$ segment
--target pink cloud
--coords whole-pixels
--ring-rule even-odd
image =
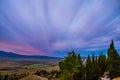
[[[13,52],[24,55],[39,55],[37,54],[41,55],[44,55],[46,53],[44,51],[36,49],[30,46],[22,45],[8,42],[2,41],[0,41],[0,50],[3,50],[9,52]]]

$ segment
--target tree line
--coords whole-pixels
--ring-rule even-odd
[[[102,52],[99,56],[95,57],[93,53],[91,57],[89,54],[85,62],[83,63],[82,59],[80,55],[81,54],[76,54],[75,51],[73,51],[69,52],[67,57],[65,57],[65,59],[59,63],[60,69],[60,80],[101,80],[100,77],[101,76],[106,73],[107,73],[108,76],[112,79],[116,77],[120,77],[120,57],[118,53],[115,49],[113,40],[112,39],[110,46],[108,50],[107,56],[105,56]]]

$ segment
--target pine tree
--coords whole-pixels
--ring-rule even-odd
[[[109,75],[111,78],[120,77],[120,60],[119,55],[115,49],[113,40],[112,39],[110,46],[110,48],[108,50],[108,67]]]
[[[100,75],[103,75],[105,71],[106,73],[107,69],[107,61],[106,56],[101,53],[98,59],[98,68],[99,66],[98,70]]]
[[[91,66],[92,64],[91,69],[91,75],[93,79],[93,80],[97,80],[99,72],[97,71],[98,69],[97,60],[94,55],[94,52],[92,55],[92,61]]]
[[[90,56],[89,54],[86,62],[86,80],[93,80],[93,74],[91,73],[92,71],[92,62]]]
[[[78,54],[76,62],[77,62],[77,66],[75,67],[78,71],[79,72],[75,72],[73,76],[73,79],[76,80],[84,80],[85,78],[85,69],[82,63],[82,60],[80,54]]]
[[[99,59],[95,58],[94,54],[92,54],[92,58],[89,57],[91,56],[88,56],[86,64],[86,80],[97,80],[99,78],[100,74],[99,70],[100,72],[99,68],[100,69],[98,65],[98,60]]]

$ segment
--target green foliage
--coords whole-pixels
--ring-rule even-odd
[[[22,69],[39,69],[41,67],[49,67],[49,65],[43,64],[32,64],[34,65],[22,66]]]
[[[101,53],[101,55],[100,56],[95,58],[94,54],[92,54],[92,58],[90,58],[89,54],[86,62],[86,80],[96,80],[100,77],[99,76],[103,75],[106,70],[107,70],[107,64],[106,63],[107,59],[106,61],[106,56]]]
[[[99,79],[97,78],[105,73],[103,72],[109,71],[109,75],[111,78],[120,77],[120,59],[119,55],[115,49],[113,41],[112,41],[110,45],[110,48],[108,50],[108,58],[106,58],[106,56],[101,53],[101,55],[97,58],[94,57],[94,53],[92,56],[92,58],[91,60],[89,55],[86,63],[86,79],[88,80],[92,80]]]
[[[61,72],[61,77],[60,75],[61,80],[68,80],[68,78],[70,77],[72,80],[97,80],[100,76],[104,74],[105,71],[107,71],[107,61],[106,56],[101,53],[102,54],[98,57],[95,57],[93,53],[92,55],[92,59],[89,54],[88,57],[86,61],[86,63],[87,64],[83,65],[82,60],[80,54],[76,55],[74,51],[73,51],[71,52],[70,52],[66,58],[61,62],[59,64]],[[64,75],[68,75],[69,77],[67,77]]]
[[[50,72],[50,74],[55,75],[56,75],[56,78],[59,78],[60,76],[60,72],[58,71],[54,71],[54,70]]]
[[[68,70],[64,69],[61,74],[60,79],[61,80],[73,80],[73,76],[71,74]]]
[[[89,54],[86,62],[86,80],[92,80],[93,76],[92,72],[91,74],[92,70],[92,62]]]
[[[26,76],[26,74],[10,74],[0,73],[0,80],[19,80],[21,78]]]
[[[82,62],[80,55],[76,55],[74,51],[70,52],[69,52],[68,56],[64,59],[65,60],[59,63],[59,64],[61,71],[61,80],[71,80],[72,79],[73,80],[79,80],[77,79],[78,75],[80,80],[81,79],[82,80],[83,78],[84,73],[83,75],[84,70],[83,72],[84,68],[83,69],[84,65],[83,67]],[[65,74],[66,75],[67,75],[71,77],[71,79],[70,79],[66,79],[69,77],[66,78]]]
[[[5,77],[1,74],[3,73],[0,73],[0,80],[3,80],[4,78]]]
[[[103,73],[107,71],[107,60],[106,56],[101,53],[101,54],[98,58],[98,63],[99,69],[98,70],[100,75],[105,74]]]
[[[109,75],[111,78],[120,77],[120,59],[119,55],[115,49],[114,46],[114,42],[112,41],[110,45],[110,48],[108,50],[108,67]]]

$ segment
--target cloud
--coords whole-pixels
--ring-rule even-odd
[[[20,54],[27,55],[31,55],[31,53],[38,54],[38,53],[41,54],[39,53],[43,54],[45,53],[41,50],[38,50],[32,47],[18,44],[5,42],[6,41],[0,41],[0,46],[1,44],[0,49],[1,49],[5,51],[19,53]]]
[[[0,48],[2,50],[6,50],[16,52],[23,54],[34,54],[51,55],[58,54],[55,52],[63,52],[74,49],[78,49],[82,51],[88,50],[107,49],[109,44],[112,39],[117,43],[120,41],[120,11],[120,7],[119,0],[109,0],[109,4],[107,0],[56,0],[26,0],[14,0],[6,1],[2,0],[0,4],[0,42],[1,40],[0,45],[1,43]],[[117,49],[119,48],[117,44],[114,45],[117,45]]]

